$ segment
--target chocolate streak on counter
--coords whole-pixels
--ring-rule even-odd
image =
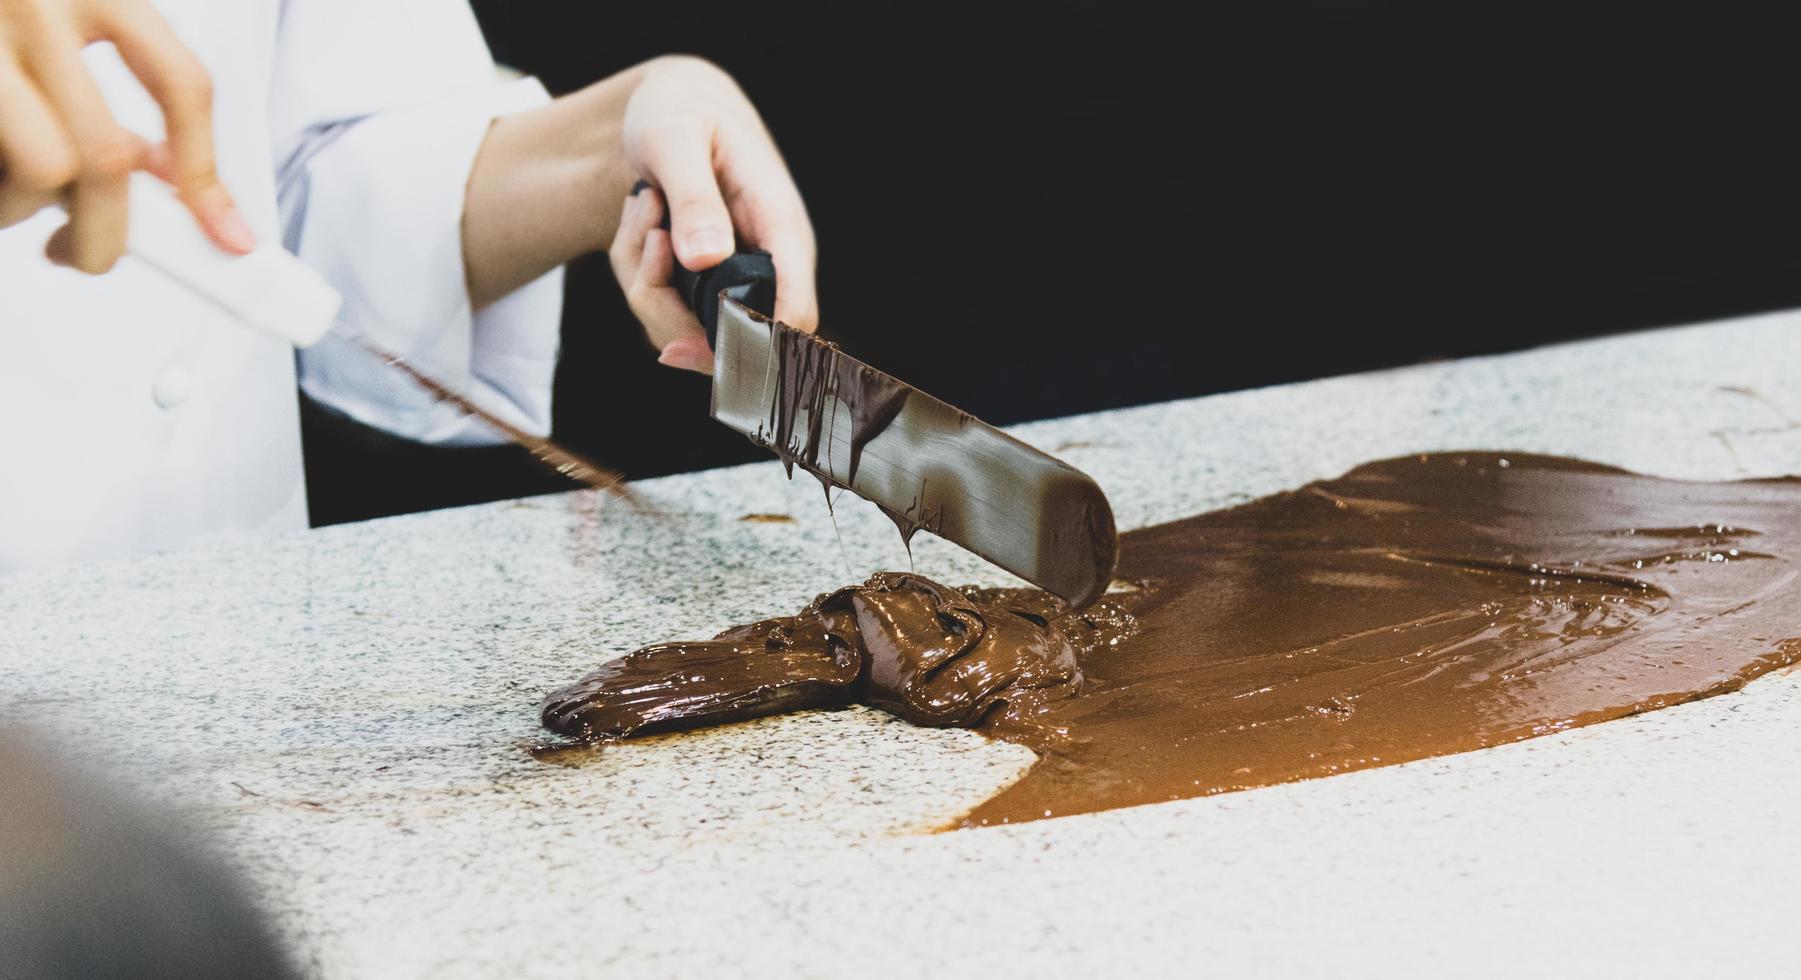
[[[714,641],[649,646],[551,695],[542,712],[546,727],[579,740],[604,741],[791,710],[865,702],[922,725],[962,725],[1035,749],[1041,759],[1024,777],[964,817],[962,827],[1012,822],[1219,793],[1455,753],[1542,735],[1734,690],[1752,678],[1801,659],[1801,480],[1685,484],[1549,457],[1435,454],[1367,464],[1345,475],[1238,507],[1125,534],[1120,574],[1136,580],[1075,613],[1037,590],[948,589],[913,575],[886,574],[821,597],[797,615],[730,629]]]

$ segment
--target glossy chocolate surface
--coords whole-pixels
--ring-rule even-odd
[[[1551,457],[1456,452],[1389,460],[1241,506],[1124,534],[1116,589],[1076,612],[1037,590],[954,589],[893,572],[821,597],[799,614],[736,628],[711,641],[654,645],[607,665],[546,701],[544,724],[569,737],[593,742],[803,708],[868,703],[919,724],[967,726],[1035,749],[1041,759],[1024,777],[964,817],[963,826],[1021,821],[1231,791],[1483,748],[1720,693],[1801,658],[1801,480],[1682,483]]]

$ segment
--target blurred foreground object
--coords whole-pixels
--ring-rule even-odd
[[[295,976],[257,915],[230,877],[152,810],[128,802],[71,763],[58,764],[39,751],[23,733],[0,733],[0,913],[0,978],[7,980],[60,980],[64,978],[285,978]]]

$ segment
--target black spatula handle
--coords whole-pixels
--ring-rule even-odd
[[[773,316],[776,282],[775,268],[770,254],[762,250],[740,250],[712,268],[696,273],[675,262],[671,282],[700,321],[711,345],[717,332],[719,296],[722,292],[741,304],[767,316]],[[670,229],[670,217],[667,208],[660,226],[666,231]],[[651,185],[644,180],[633,187],[634,194]]]

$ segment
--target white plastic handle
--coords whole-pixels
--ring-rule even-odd
[[[140,173],[132,176],[127,253],[215,303],[248,326],[304,348],[318,341],[331,328],[342,302],[339,293],[318,273],[274,242],[263,243],[248,255],[236,256],[219,249],[204,235],[195,220],[164,183]]]

